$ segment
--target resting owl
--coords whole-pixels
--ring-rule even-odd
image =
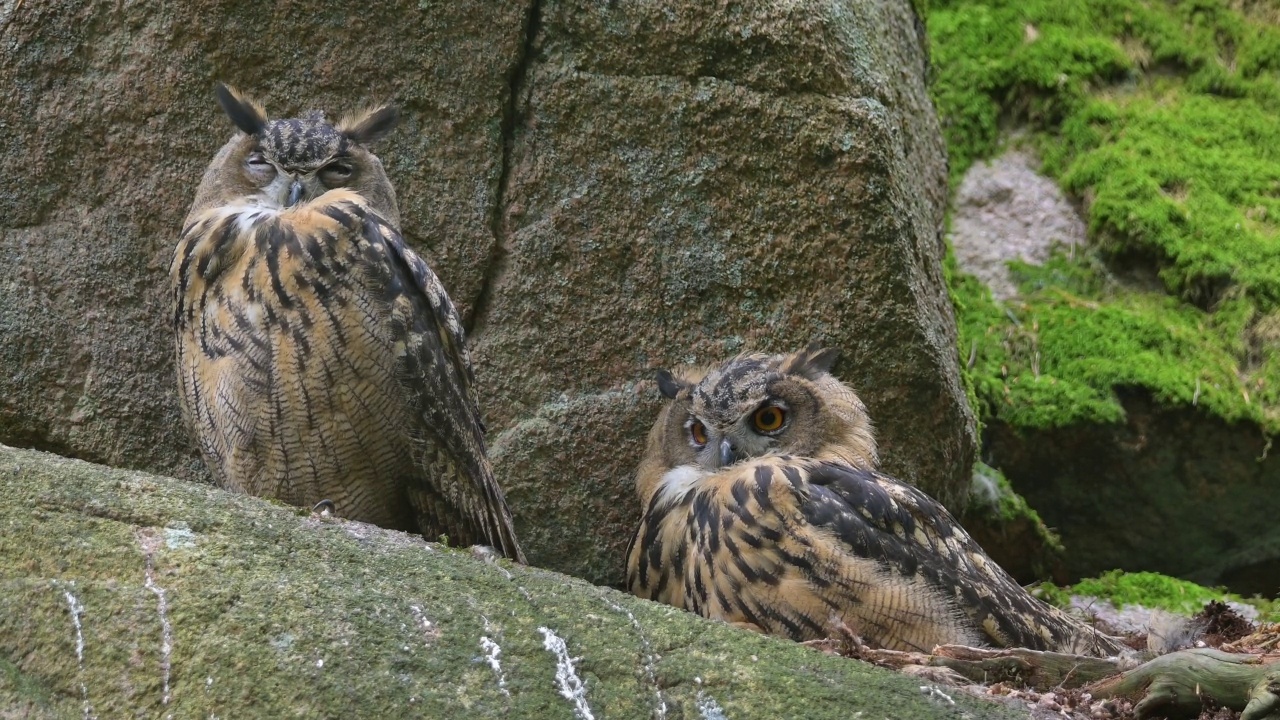
[[[636,481],[644,513],[628,551],[627,585],[631,593],[762,632],[803,641],[833,636],[842,622],[875,647],[929,652],[937,644],[1013,646],[1095,654],[1117,654],[1122,648],[1116,641],[1031,596],[992,561],[940,504],[915,488],[877,472],[876,444],[865,407],[853,391],[828,373],[837,353],[813,348],[789,355],[744,354],[708,371],[657,374],[660,392],[669,399],[652,429]]]
[[[404,243],[394,191],[380,162],[367,146],[394,128],[398,111],[386,106],[330,124],[318,111],[296,119],[269,120],[261,107],[220,84],[216,98],[239,131],[222,147],[205,173],[176,248],[171,267],[180,402],[184,416],[217,483],[231,489],[307,507],[329,500],[338,515],[465,544],[488,544],[523,562],[504,495],[492,475],[460,318],[435,273]]]

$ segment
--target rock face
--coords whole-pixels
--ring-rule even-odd
[[[975,444],[974,423],[959,381],[952,313],[942,281],[940,228],[946,193],[945,152],[925,89],[924,47],[908,1],[776,3],[714,11],[704,3],[582,3],[382,2],[358,9],[301,12],[270,4],[107,7],[67,0],[28,5],[1,18],[0,81],[12,89],[0,115],[6,140],[0,159],[0,365],[0,440],[116,465],[193,478],[206,477],[177,417],[165,274],[178,227],[205,164],[231,131],[211,98],[215,79],[238,84],[284,115],[315,107],[337,114],[364,103],[393,99],[405,109],[403,126],[377,148],[399,193],[406,236],[434,266],[467,318],[496,464],[532,562],[606,583],[621,580],[622,552],[639,515],[630,477],[658,403],[651,377],[656,367],[718,360],[741,350],[785,351],[818,338],[845,351],[835,371],[863,394],[880,429],[886,468],[957,508],[962,505]]]
[[[1122,395],[1127,422],[1114,425],[1084,425],[1045,430],[1017,430],[997,421],[988,426],[986,451],[997,458],[1016,489],[1060,535],[1066,549],[1064,579],[1073,581],[1112,569],[1149,570],[1188,579],[1209,586],[1224,585],[1237,594],[1275,596],[1280,587],[1280,533],[1276,529],[1274,508],[1266,500],[1280,479],[1280,462],[1262,436],[1192,410],[1162,407],[1141,391],[1127,390]]]
[[[963,694],[936,695],[922,681],[741,630],[545,571],[481,561],[401,533],[304,514],[263,501],[171,479],[0,446],[0,617],[0,716],[38,718],[155,716],[160,717],[669,718],[1027,717]]]
[[[1036,171],[1038,161],[1022,150],[1012,150],[988,162],[976,162],[965,174],[955,196],[950,236],[957,263],[962,270],[983,280],[998,300],[1007,300],[1017,295],[1017,288],[1006,265],[1011,259],[1039,265],[1047,260],[1054,246],[1071,247],[1085,244],[1086,225],[1055,182]]]

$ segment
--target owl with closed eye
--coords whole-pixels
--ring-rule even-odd
[[[1119,642],[1033,597],[992,561],[940,503],[917,489],[879,472],[872,424],[858,395],[829,372],[838,353],[813,346],[788,355],[743,354],[713,368],[657,373],[658,389],[669,400],[654,424],[635,479],[643,516],[627,552],[627,588],[636,595],[759,632],[804,641],[834,637],[844,625],[875,647],[927,653],[940,644],[1028,648],[1110,656],[1122,651]]]
[[[334,124],[317,111],[295,118],[271,119],[260,105],[219,84],[216,99],[237,130],[206,170],[176,247],[170,269],[179,396],[182,413],[216,482],[224,488],[307,507],[324,503],[341,516],[467,545],[484,543],[523,563],[508,504],[492,472],[460,317],[438,278],[402,237],[395,193],[378,157],[368,148],[396,125],[397,109],[388,106],[350,115]]]

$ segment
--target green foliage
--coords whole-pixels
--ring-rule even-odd
[[[936,78],[933,93],[948,139],[954,184],[974,161],[996,153],[1004,125],[1026,126],[1044,161],[1044,170],[1084,203],[1093,251],[1057,258],[1044,267],[1013,267],[1023,296],[1006,307],[993,301],[983,284],[949,267],[948,275],[960,327],[960,353],[983,420],[998,417],[1016,426],[1042,428],[1077,422],[1115,422],[1124,417],[1114,389],[1129,386],[1145,388],[1166,404],[1196,405],[1229,420],[1258,421],[1268,433],[1280,432],[1280,121],[1280,13],[1224,0],[1082,0],[1065,4],[1054,0],[934,0],[929,18]],[[1155,282],[1131,283],[1133,270],[1146,271]]]
[[[1113,569],[1096,578],[1084,579],[1073,586],[1059,587],[1049,583],[1041,583],[1032,591],[1047,602],[1062,607],[1069,607],[1071,595],[1095,597],[1109,601],[1119,609],[1127,605],[1135,605],[1187,615],[1193,615],[1201,611],[1206,603],[1213,601],[1234,601],[1253,605],[1259,609],[1261,621],[1274,621],[1280,617],[1280,605],[1275,601],[1256,599],[1245,599],[1221,589],[1212,589],[1187,581],[1151,572],[1128,573]]]

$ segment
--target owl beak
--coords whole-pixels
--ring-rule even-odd
[[[304,186],[300,180],[294,180],[290,188],[288,199],[286,207],[291,207],[297,204],[302,198],[304,191]]]
[[[724,439],[720,442],[719,449],[719,463],[720,467],[726,467],[735,463],[740,459],[737,450],[728,439]]]

